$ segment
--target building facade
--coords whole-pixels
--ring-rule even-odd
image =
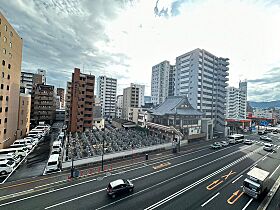
[[[28,90],[31,95],[33,83],[33,78],[34,74],[29,72],[21,72],[20,86],[25,88],[28,89]]]
[[[122,118],[126,120],[127,120],[131,119],[133,114],[131,111],[131,108],[133,111],[133,108],[139,108],[139,88],[133,85],[132,86],[124,89],[123,92],[123,101]]]
[[[56,104],[56,100],[54,86],[41,84],[36,84],[38,85],[33,85],[33,87],[31,97],[31,122],[34,126],[35,125],[39,124],[39,122],[44,122],[47,124],[51,124],[54,122],[55,118]]]
[[[226,101],[226,118],[229,119],[246,119],[247,101],[247,82],[240,82],[239,84],[239,88],[232,87],[228,87],[226,88],[227,94]]]
[[[174,95],[174,83],[175,77],[174,79],[175,71],[174,73],[175,67],[175,66],[170,65],[170,62],[166,60],[152,67],[151,91],[151,102],[155,105],[163,103],[166,98],[170,95]]]
[[[131,87],[134,86],[132,87],[137,87],[139,90],[139,102],[138,107],[144,106],[145,104],[145,95],[144,97],[145,93],[145,85],[138,85],[140,84],[131,83]]]
[[[115,110],[116,106],[115,104],[116,100],[117,84],[117,79],[111,78],[104,76],[99,76],[97,80],[97,95],[100,100],[100,101],[102,108],[102,116],[107,119],[111,119],[115,117]]]
[[[30,94],[26,94],[20,93],[19,101],[18,122],[18,132],[17,139],[25,137],[29,132],[30,128],[30,123],[31,105],[31,96]]]
[[[46,70],[40,69],[38,69],[37,71],[37,75],[38,74],[42,76],[42,84],[46,84]]]
[[[72,74],[71,98],[70,108],[69,125],[68,131],[72,132],[82,132],[86,130],[91,130],[93,125],[93,114],[94,98],[94,94],[95,76],[81,73],[79,68],[75,68]]]
[[[0,82],[1,85],[0,90],[0,148],[4,148],[9,146],[15,140],[18,135],[18,116],[19,104],[20,82],[21,69],[22,57],[22,38],[20,37],[0,11],[0,47],[1,45],[0,56],[1,67]]]
[[[68,81],[67,84],[66,92],[65,105],[65,123],[67,126],[68,127],[69,127],[70,113],[71,97],[72,82]]]
[[[176,96],[187,96],[191,105],[196,109],[204,113],[206,118],[214,120],[214,128],[217,132],[221,132],[225,133],[226,98],[226,90],[228,78],[228,71],[229,59],[218,57],[202,49],[195,49],[176,58],[175,83],[175,88],[174,92]]]
[[[59,96],[60,100],[60,108],[58,109],[64,109],[65,108],[64,104],[65,106],[65,92],[63,88],[57,88],[57,96]]]
[[[122,118],[123,101],[123,95],[119,95],[117,96],[116,107],[116,118]]]

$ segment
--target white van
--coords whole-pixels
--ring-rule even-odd
[[[39,138],[33,137],[26,137],[23,139],[29,139],[33,141],[36,146],[39,142]]]
[[[2,160],[4,161],[0,161],[0,175],[6,175],[12,172],[15,166],[15,162],[14,162],[10,160]]]
[[[7,148],[3,149],[0,149],[0,156],[3,155],[10,155],[14,157],[15,158],[19,157],[18,152],[17,150],[14,150],[14,148]]]
[[[52,156],[51,154],[47,163],[46,170],[47,173],[56,171],[60,170],[59,167],[59,154],[52,154]]]
[[[61,147],[61,141],[54,141],[52,147],[52,153],[55,152],[56,152],[60,153],[62,148]]]
[[[19,157],[22,158],[27,156],[28,150],[26,147],[15,147],[13,148],[9,148],[10,150],[16,152]]]

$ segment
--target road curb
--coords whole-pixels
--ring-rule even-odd
[[[266,210],[267,208],[274,196],[280,186],[280,175],[271,189],[266,197],[260,205],[257,210]]]

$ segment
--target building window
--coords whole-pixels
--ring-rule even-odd
[[[8,75],[7,77],[8,81],[10,79],[10,75]]]
[[[8,112],[8,107],[6,107],[5,110],[5,112]]]
[[[2,107],[0,107],[0,113],[2,113]]]
[[[7,31],[7,25],[5,25],[5,31]]]
[[[9,45],[10,47],[11,49],[12,47],[12,43],[11,41]]]
[[[9,54],[9,58],[11,59],[12,58],[12,54],[10,52]]]
[[[8,69],[11,69],[11,64],[8,64]]]
[[[3,48],[3,54],[6,54],[6,50],[7,49]]]
[[[2,78],[4,78],[4,72],[2,72]]]
[[[4,89],[4,84],[1,84],[1,89]]]
[[[9,85],[7,85],[7,90],[9,90]]]
[[[5,118],[4,123],[7,123],[7,118]]]
[[[7,39],[4,35],[3,40],[5,42],[7,42]]]
[[[6,129],[4,129],[4,134],[6,134]]]
[[[5,60],[2,60],[2,65],[5,66]]]
[[[0,101],[4,100],[3,99],[3,96],[0,96]]]
[[[6,101],[10,100],[9,99],[9,96],[6,96]]]
[[[13,34],[11,30],[10,32],[10,36],[13,37]]]

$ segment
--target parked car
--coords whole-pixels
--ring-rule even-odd
[[[114,198],[118,195],[125,194],[129,192],[132,192],[134,188],[134,186],[130,180],[126,179],[119,179],[112,182],[110,182],[107,188],[107,195],[113,198]]]
[[[272,142],[272,139],[270,137],[266,136],[260,136],[260,139],[266,141]]]
[[[228,146],[230,144],[226,141],[222,141],[219,143],[223,146]]]
[[[265,151],[269,151],[269,152],[273,151],[273,144],[267,143],[265,143],[263,148]]]
[[[236,143],[240,143],[244,142],[244,139],[236,139]]]
[[[14,161],[8,160],[2,160],[4,161],[0,161],[0,175],[6,175],[12,172],[14,167],[16,166],[14,165],[16,165]]]
[[[245,139],[244,142],[244,144],[250,145],[253,144],[253,141],[248,139]]]
[[[216,149],[221,148],[222,147],[221,143],[217,142],[214,142],[211,146],[211,148]]]

